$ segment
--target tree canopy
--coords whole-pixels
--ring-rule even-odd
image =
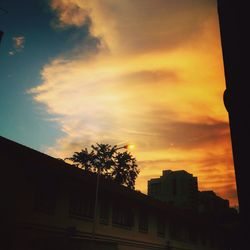
[[[98,169],[102,175],[107,179],[111,179],[115,182],[133,189],[135,188],[135,181],[139,173],[138,165],[135,158],[126,150],[122,152],[118,151],[119,148],[116,146],[112,146],[108,144],[100,144],[96,143],[96,145],[91,145],[91,152],[86,148],[81,150],[80,152],[74,152],[73,156],[65,159],[71,160],[74,165],[87,171],[98,173]]]

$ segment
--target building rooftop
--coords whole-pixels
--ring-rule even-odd
[[[68,178],[71,178],[76,181],[85,185],[87,184],[95,188],[96,178],[96,174],[91,172],[86,171],[64,162],[63,160],[57,159],[6,138],[0,136],[0,154],[2,163],[4,163],[1,170],[3,175],[2,176],[6,175],[6,178],[15,175],[15,170],[13,166],[18,168],[20,172],[20,167],[22,168],[21,171],[25,171],[30,178],[44,178],[45,183],[48,176],[56,176]],[[201,215],[195,214],[191,211],[187,211],[182,209],[178,209],[167,203],[159,200],[137,191],[128,188],[113,182],[112,180],[108,180],[101,176],[100,181],[100,190],[106,191],[116,196],[123,197],[128,200],[135,200],[140,203],[150,207],[155,208],[167,214],[171,214],[171,216],[175,216],[191,222],[200,224],[209,223],[209,219],[203,218],[200,221]]]

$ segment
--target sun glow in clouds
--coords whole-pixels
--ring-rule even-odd
[[[57,157],[68,157],[74,152],[97,142],[115,144],[121,141],[132,141],[136,145],[132,153],[137,158],[141,171],[135,187],[146,193],[147,179],[160,176],[163,169],[184,169],[198,177],[200,190],[212,189],[219,195],[230,200],[231,206],[237,203],[227,114],[223,104],[222,96],[225,86],[216,7],[216,1],[186,1],[149,0],[121,1],[106,0],[102,1],[52,0],[51,6],[57,17],[58,26],[65,28],[75,26],[80,30],[86,24],[89,28],[89,37],[99,40],[94,50],[85,50],[80,43],[77,56],[69,53],[54,59],[50,64],[45,65],[42,71],[43,83],[29,91],[37,102],[45,104],[49,113],[59,115],[58,119],[61,129],[66,135],[47,151]]]

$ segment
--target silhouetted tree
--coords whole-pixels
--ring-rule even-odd
[[[136,179],[139,173],[138,164],[137,166],[136,160],[130,153],[126,151],[122,152],[119,152],[117,146],[112,146],[108,144],[97,144],[91,146],[92,150],[88,153],[87,147],[79,152],[75,152],[72,157],[65,158],[72,161],[74,165],[87,171],[98,172],[98,168],[101,174],[107,178],[114,180],[115,182],[128,187],[134,189]]]
[[[116,154],[115,159],[115,163],[116,163],[115,167],[112,172],[112,176],[114,180],[115,181],[120,184],[123,184],[130,188],[134,189],[135,181],[139,172],[138,165],[137,167],[136,160],[129,152],[125,151],[126,152],[120,152]]]
[[[87,171],[93,171],[93,163],[92,165],[93,157],[93,150],[92,152],[88,152],[87,147],[79,152],[75,152],[72,157],[66,158],[67,160],[71,160],[74,164],[74,165]]]
[[[93,149],[92,152],[93,156],[92,157],[92,163],[94,170],[94,172],[97,172],[99,168],[100,169],[100,173],[106,176],[109,176],[114,168],[116,167],[115,160],[115,159],[117,148],[116,146],[112,146],[108,144],[98,144],[97,142],[96,146],[92,145],[91,148]]]

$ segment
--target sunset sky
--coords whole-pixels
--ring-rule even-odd
[[[0,110],[1,114],[0,133],[3,136],[53,156],[62,158],[69,157],[72,153],[97,142],[115,145],[135,144],[137,146],[131,152],[136,158],[141,171],[136,183],[136,189],[147,192],[147,180],[160,176],[164,169],[179,170],[183,169],[197,177],[199,190],[214,190],[219,196],[230,200],[231,207],[238,204],[237,198],[228,119],[222,98],[225,87],[221,46],[217,12],[215,0],[74,0],[8,1],[4,0],[0,6],[9,13],[0,15],[0,27],[5,33],[0,46]]]

